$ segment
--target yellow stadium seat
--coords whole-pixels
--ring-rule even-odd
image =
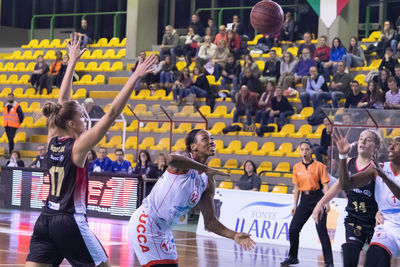
[[[210,134],[214,135],[218,135],[222,133],[222,129],[224,129],[226,127],[224,122],[216,122],[209,131],[210,133]]]
[[[254,38],[253,40],[249,41],[247,41],[247,44],[250,45],[256,45],[259,39],[260,39],[264,36],[261,34],[257,34]]]
[[[145,138],[144,138],[142,142],[139,146],[139,149],[142,150],[146,150],[150,148],[152,145],[153,147],[155,142],[153,137],[147,137]]]
[[[43,39],[39,44],[37,48],[49,48],[50,43],[49,40],[50,39]]]
[[[300,151],[300,146],[298,146],[294,152],[290,152],[286,154],[287,157],[291,157],[298,158],[301,156]]]
[[[0,143],[4,143],[9,141],[8,140],[6,133],[4,132],[2,136],[0,138]],[[3,116],[2,118],[1,116],[2,120],[0,121],[3,121]]]
[[[46,118],[44,117],[42,117],[40,118],[33,123],[32,128],[45,128],[46,126]]]
[[[104,84],[105,82],[105,76],[103,75],[96,75],[96,76],[93,80],[91,84],[95,85]]]
[[[134,158],[133,154],[125,154],[125,160],[126,160],[134,164],[137,164],[134,162]],[[133,165],[132,168],[134,167]]]
[[[272,191],[270,192],[275,193],[279,193],[286,194],[287,192],[287,186],[282,184],[280,185],[275,185]]]
[[[120,59],[126,56],[126,49],[120,49],[116,55],[109,58],[114,59]]]
[[[157,133],[168,133],[166,132],[170,131],[170,123],[168,122],[164,122],[161,126],[160,128],[154,129],[154,132]]]
[[[179,138],[181,139],[178,139],[172,148],[172,151],[178,151],[185,150],[186,147],[185,140],[184,138]]]
[[[96,51],[95,49],[89,57],[88,55],[88,59],[101,59],[102,54],[102,50],[100,49],[96,49]]]
[[[194,113],[194,106],[184,106],[180,112],[174,114],[175,117],[185,117],[189,116]]]
[[[26,141],[26,133],[24,132],[17,132],[16,137],[15,135],[14,142],[17,143],[21,143],[19,142],[25,143]]]
[[[33,72],[34,68],[36,64],[35,62],[29,62],[26,67],[24,71],[29,72]]]
[[[235,152],[236,154],[241,155],[248,155],[253,151],[258,151],[258,143],[255,141],[251,141],[247,143],[244,148]]]
[[[13,92],[14,96],[17,98],[22,98],[23,94],[23,88],[15,88]]]
[[[295,57],[296,57],[298,52],[298,48],[297,46],[294,46],[290,47],[285,51],[290,53]]]
[[[169,150],[170,144],[170,138],[162,138],[157,144],[150,147],[150,150],[159,150],[157,151],[164,150]]]
[[[223,180],[225,181],[221,181],[221,182],[218,187],[218,188],[225,189],[233,189],[233,182],[230,180]]]
[[[285,137],[295,132],[295,126],[292,124],[287,124],[283,126],[280,132],[274,133],[271,134],[271,137]]]
[[[76,90],[74,94],[73,94],[71,98],[74,99],[81,99],[86,98],[87,94],[87,92],[85,88],[80,88]]]
[[[184,61],[179,61],[176,63],[176,67],[179,72],[181,72],[187,65],[188,64]]]
[[[266,183],[262,183],[260,188],[260,192],[269,192],[269,185]]]
[[[3,112],[4,108],[4,106],[3,102],[0,102],[0,112]]]
[[[279,150],[271,152],[270,151],[269,156],[282,157],[286,154],[292,152],[293,148],[291,143],[282,143],[278,149]]]
[[[38,40],[37,39],[33,39],[26,45],[22,45],[21,48],[25,49],[32,48],[37,48],[39,44]]]
[[[130,136],[126,139],[125,144],[125,149],[137,149],[137,137],[135,136]]]
[[[314,112],[313,107],[304,107],[299,114],[295,114],[291,116],[291,119],[294,120],[304,120],[311,116],[313,113]]]
[[[272,163],[269,161],[265,161],[261,162],[257,169],[257,174],[261,175],[260,174],[261,172],[266,171],[271,171],[272,169]]]
[[[108,49],[101,57],[100,55],[100,59],[109,59],[115,56],[115,50],[113,49]]]
[[[191,123],[180,123],[180,125],[176,128],[172,130],[173,133],[178,134],[182,134],[190,132],[192,130],[192,126]]]
[[[361,85],[363,85],[366,83],[364,82],[365,80],[366,75],[362,74],[358,74],[354,79],[355,80]]]
[[[110,128],[110,131],[119,131],[123,130],[123,122],[115,122],[114,125],[113,124]]]
[[[253,151],[252,150],[251,155],[262,156],[268,155],[269,153],[274,151],[275,149],[275,144],[272,142],[265,142],[262,147],[257,151]]]
[[[218,152],[222,149],[224,149],[224,145],[222,140],[217,140],[213,141],[215,142],[215,149],[216,153],[220,153]]]
[[[111,71],[122,71],[123,69],[123,62],[121,61],[116,61],[118,62],[114,62],[111,68]]]
[[[97,42],[97,43],[91,45],[91,47],[106,47],[108,42],[107,38],[100,38]]]
[[[104,63],[103,61],[97,69],[97,71],[111,71],[110,62],[106,61],[104,61]]]
[[[206,130],[206,124],[204,123],[196,123],[194,128],[192,129],[201,129]]]
[[[200,113],[205,117],[207,118],[210,115],[211,111],[211,110],[210,106],[206,105],[202,106],[199,109]]]
[[[48,48],[56,48],[61,46],[61,40],[59,39],[53,39],[49,45]]]
[[[400,136],[400,129],[398,128],[396,128],[392,130],[390,134],[385,137],[387,138],[393,138],[397,136]]]
[[[241,166],[235,169],[232,169],[230,170],[230,174],[244,175],[245,174],[244,169],[244,163],[246,162],[243,162]]]
[[[117,45],[114,46],[118,47],[125,47],[126,45],[126,38],[123,38],[121,42]]]
[[[317,139],[321,138],[322,132],[325,127],[324,125],[320,125],[314,133],[311,133],[307,135],[307,138],[319,138]]]
[[[381,32],[379,31],[373,31],[368,38],[362,38],[362,42],[375,42],[380,40],[381,38]]]
[[[21,51],[17,50],[18,51],[15,51],[9,56],[4,57],[5,60],[13,60],[21,57]]]
[[[138,121],[136,120],[132,122],[126,129],[128,131],[132,131],[130,132],[135,131],[138,129]]]
[[[5,98],[7,97],[10,92],[11,94],[11,88],[6,87],[8,88],[3,88],[3,89],[0,94],[0,97]],[[2,77],[3,76],[7,76],[5,75],[0,75],[0,81]],[[1,100],[0,103],[3,103]]]
[[[32,60],[36,60],[39,55],[42,55],[43,57],[43,51],[41,50],[37,50],[31,55],[32,56],[28,58],[28,57],[25,59]]]
[[[106,141],[106,137],[105,136],[95,145],[98,146],[104,146],[104,144],[108,143]]]
[[[382,59],[374,59],[369,66],[363,68],[363,70],[371,70],[378,69],[382,61]]]
[[[146,133],[153,132],[155,128],[156,130],[158,127],[158,122],[148,122],[145,126],[140,128],[140,131],[143,132],[148,132]]]
[[[241,150],[241,141],[239,140],[234,140],[226,147],[228,148],[222,149],[218,152],[220,153],[225,154],[235,154],[237,150],[238,151]]]
[[[92,82],[92,78],[90,74],[85,74],[87,75],[82,76],[79,81],[74,82],[74,84],[78,85],[91,84]]]
[[[90,51],[88,50],[87,50],[82,54],[81,59],[89,59],[90,55]]]
[[[14,75],[11,75],[9,76],[7,82],[5,83],[12,84],[17,84],[18,82],[18,75],[12,74]]]
[[[0,62],[0,71],[4,71],[3,63]]]
[[[261,72],[264,70],[265,66],[265,62],[263,61],[261,61],[259,60],[254,62],[257,64],[258,68]]]
[[[18,81],[17,84],[29,84],[29,82],[28,82],[30,78],[30,76],[28,75],[22,75]]]
[[[223,168],[230,169],[234,169],[238,168],[238,163],[236,159],[228,159],[225,163],[223,167]]]
[[[32,143],[47,143],[47,135],[33,135],[29,136],[29,142]]]
[[[94,62],[89,62],[86,66],[85,70],[89,72],[92,71],[96,71],[98,70],[98,66],[97,62],[93,61]]]
[[[37,112],[41,112],[42,108],[41,110],[40,102],[32,102],[29,108],[31,109],[31,111],[36,113]]]
[[[85,63],[83,62],[77,62],[76,66],[75,67],[75,71],[85,71]]]
[[[149,95],[150,97],[150,90],[148,89],[142,89],[142,91],[141,89],[137,95],[132,94],[130,98],[130,99],[135,100],[143,100],[147,98]]]
[[[208,162],[208,166],[212,168],[220,168],[221,166],[221,160],[218,158],[213,158]]]
[[[7,76],[3,74],[1,74],[0,77],[0,84],[6,84],[7,82]],[[2,97],[7,97],[7,95],[6,95]],[[10,91],[11,93],[11,88]]]
[[[283,56],[282,52],[282,48],[280,47],[272,47],[271,50],[274,50],[276,53],[278,57],[282,57]]]
[[[228,106],[222,105],[221,106],[217,106],[214,111],[214,112],[208,115],[209,118],[219,118],[224,117],[228,114],[227,107]]]
[[[14,71],[14,63],[12,62],[7,62],[4,66],[4,71]]]
[[[311,134],[312,132],[312,126],[307,124],[303,125],[302,125],[299,130],[295,133],[289,135],[290,138],[302,138],[308,134]]]
[[[103,146],[107,148],[122,148],[122,136],[121,136],[117,135],[119,136],[114,136],[108,141],[110,142],[105,143]]]
[[[48,50],[44,56],[43,58],[46,60],[52,60],[56,59],[55,50]]]
[[[24,102],[20,102],[19,104],[21,108],[24,113],[31,113],[32,111],[29,107],[27,102],[23,101]]]
[[[113,38],[109,39],[111,40],[106,44],[102,46],[106,47],[112,47],[117,46],[120,42],[119,38],[115,37]]]

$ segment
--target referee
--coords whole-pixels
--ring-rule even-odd
[[[312,160],[312,145],[307,141],[303,141],[300,145],[300,149],[302,161],[294,165],[293,170],[294,198],[294,205],[292,211],[293,218],[289,228],[289,237],[290,245],[289,256],[285,261],[281,262],[281,266],[288,266],[299,263],[298,257],[299,239],[299,234],[302,228],[311,215],[314,208],[323,195],[321,188],[322,186],[325,192],[327,192],[328,188],[329,179],[325,164]],[[329,267],[333,266],[333,258],[330,240],[327,231],[326,225],[327,213],[329,210],[329,204],[328,204],[321,220],[316,226],[319,238],[321,242],[325,263],[325,267]],[[300,203],[298,206],[299,192],[301,195]]]

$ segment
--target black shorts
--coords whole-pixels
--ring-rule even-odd
[[[57,266],[62,262],[64,258],[73,266],[95,266],[107,261],[108,257],[101,244],[94,234],[90,230],[85,215],[70,214],[54,215],[45,215],[41,214],[35,224],[30,244],[29,253],[27,257],[27,261],[38,263],[42,263],[51,264]]]
[[[360,246],[361,250],[365,243],[369,244],[372,238],[374,231],[374,226],[370,225],[365,226],[365,225],[355,223],[351,222],[345,222],[346,242],[347,243],[351,243],[356,244]]]

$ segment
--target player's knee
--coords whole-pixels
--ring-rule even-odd
[[[369,248],[367,252],[366,259],[364,267],[374,267],[378,266],[383,267],[390,267],[390,256],[389,252],[385,249],[378,245],[372,244]]]

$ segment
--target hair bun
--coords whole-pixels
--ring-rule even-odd
[[[57,115],[62,107],[62,105],[57,103],[58,104],[56,104],[52,102],[46,102],[42,110],[44,116],[48,118],[54,115]]]

